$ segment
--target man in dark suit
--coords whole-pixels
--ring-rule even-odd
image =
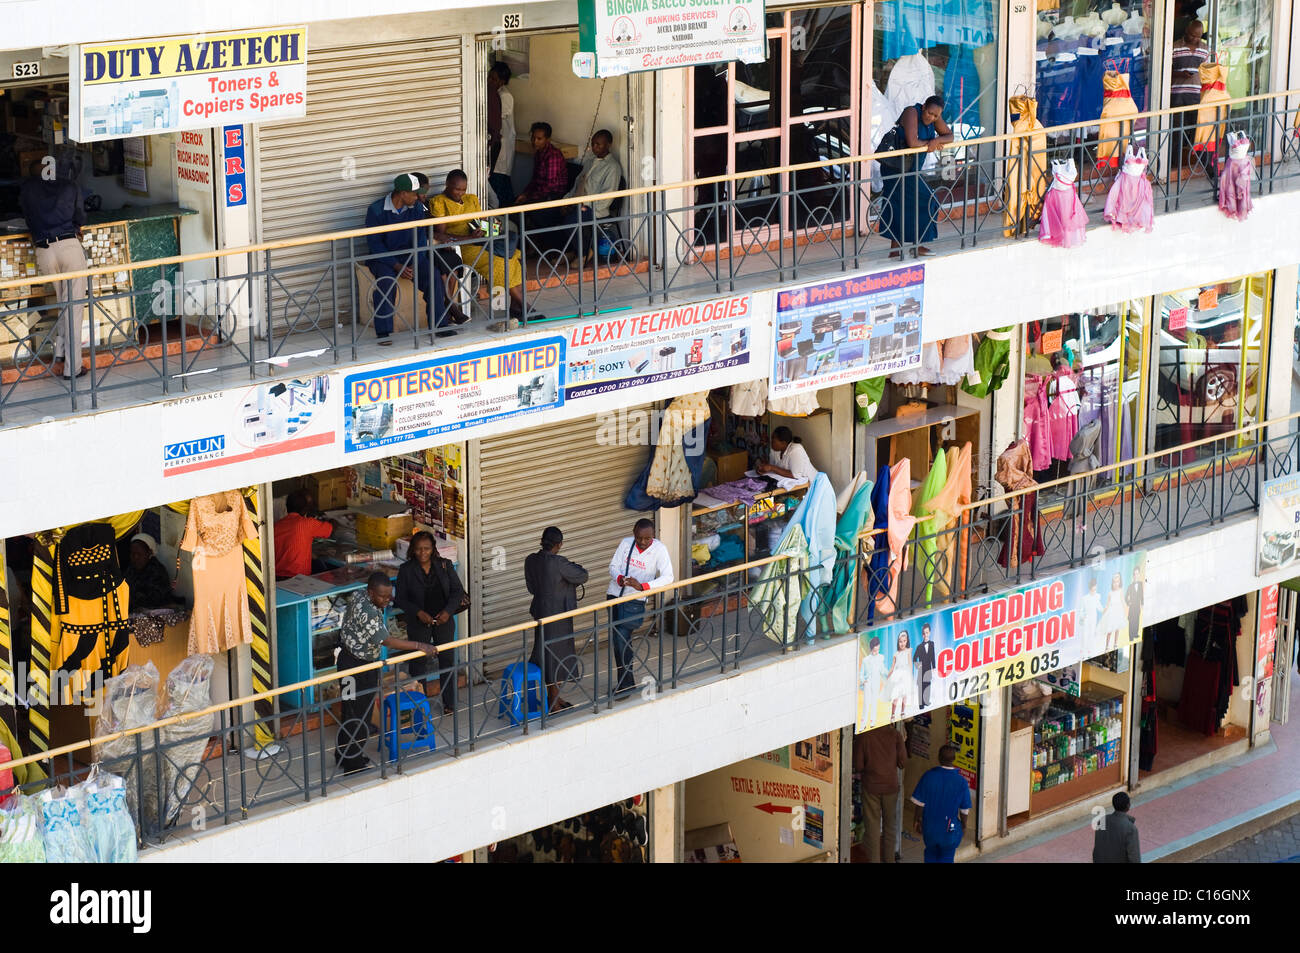
[[[930,690],[936,663],[935,650],[931,635],[931,626],[926,622],[922,627],[922,639],[915,651],[914,658],[914,664],[917,668],[918,696],[922,712],[930,705]]]
[[[1138,833],[1135,820],[1129,815],[1130,799],[1128,794],[1122,791],[1115,794],[1112,800],[1113,812],[1099,819],[1094,836],[1093,863],[1141,863],[1141,854]]]

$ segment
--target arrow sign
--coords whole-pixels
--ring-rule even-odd
[[[755,805],[756,809],[763,811],[769,814],[782,813],[792,813],[793,808],[789,806],[782,806],[774,805],[769,802],[758,805]]]

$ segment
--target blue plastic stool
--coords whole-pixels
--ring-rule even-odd
[[[510,717],[512,725],[520,725],[524,719],[524,704],[528,705],[527,720],[540,719],[545,703],[545,692],[541,671],[534,663],[524,663],[513,663],[504,669],[501,682],[498,714],[498,718]]]
[[[399,750],[404,751],[423,748],[431,751],[436,749],[436,740],[431,709],[427,698],[422,693],[411,691],[400,691],[388,695],[383,702],[384,743],[389,760],[393,760]],[[412,712],[412,725],[408,728],[401,728],[401,716],[408,711]]]

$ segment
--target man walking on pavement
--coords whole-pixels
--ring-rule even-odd
[[[19,203],[34,245],[38,272],[45,276],[85,270],[89,267],[81,241],[86,218],[79,188],[69,169],[47,156],[45,161],[33,164],[30,176],[21,184]],[[54,328],[54,365],[62,364],[62,376],[68,381],[81,377],[89,370],[82,365],[81,328],[86,315],[87,281],[85,276],[53,282],[60,309]]]
[[[887,724],[855,736],[853,748],[854,770],[860,778],[865,826],[865,839],[869,863],[893,862],[899,834],[899,811],[900,771],[906,768],[907,751],[903,737],[895,725]],[[884,848],[881,853],[882,819]]]
[[[1125,792],[1116,792],[1112,799],[1113,812],[1098,819],[1095,831],[1092,859],[1094,863],[1141,863],[1139,836],[1135,821],[1128,812],[1131,805],[1130,796]]]
[[[922,835],[925,846],[925,863],[954,863],[955,852],[964,837],[966,819],[971,807],[970,789],[965,777],[954,767],[958,748],[946,743],[939,751],[939,766],[929,769],[920,779],[910,799],[917,807],[914,824],[916,832]]]

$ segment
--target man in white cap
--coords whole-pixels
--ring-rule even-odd
[[[445,277],[438,265],[436,257],[429,253],[431,233],[428,228],[413,227],[366,236],[370,256],[364,263],[376,279],[372,293],[375,333],[381,345],[389,344],[393,326],[393,315],[399,279],[411,280],[424,295],[429,311],[429,324],[440,338],[457,333],[443,325],[455,322],[446,305],[444,290]],[[395,176],[391,193],[369,205],[365,221],[366,228],[403,223],[415,224],[430,217],[422,198],[428,188],[428,180],[419,173],[407,172]]]

